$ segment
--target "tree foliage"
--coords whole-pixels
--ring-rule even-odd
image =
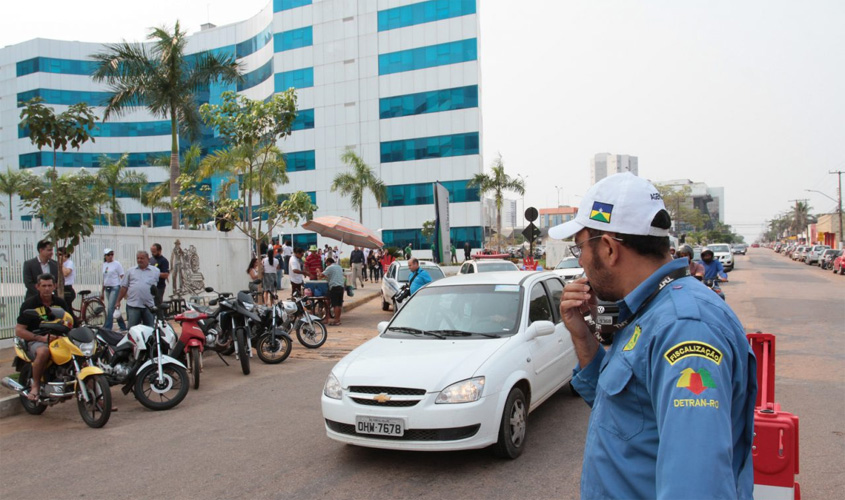
[[[691,194],[692,190],[690,186],[686,185],[679,188],[667,185],[656,185],[657,188],[662,197],[667,210],[675,226],[675,230],[678,234],[703,230],[709,220],[708,216],[704,214],[699,210],[694,208]]]
[[[497,214],[497,245],[501,252],[502,216],[502,210],[504,199],[504,191],[510,191],[523,196],[525,192],[524,180],[517,178],[512,178],[505,173],[503,160],[501,154],[494,161],[489,174],[485,173],[475,174],[468,184],[468,187],[474,187],[478,188],[482,198],[485,194],[492,193]]]
[[[180,129],[191,139],[197,136],[200,126],[200,116],[198,110],[197,93],[213,82],[233,83],[242,81],[241,67],[234,56],[220,56],[207,51],[194,56],[185,54],[188,38],[177,20],[172,31],[165,27],[153,28],[148,35],[149,45],[124,42],[106,45],[105,52],[91,55],[98,65],[92,76],[95,82],[105,82],[112,94],[108,101],[104,115],[105,120],[125,113],[133,107],[144,106],[154,116],[169,118],[171,122],[170,193],[171,199],[176,199],[179,193],[178,179],[180,174],[178,133]],[[172,227],[177,228],[180,221],[177,207],[172,205]]]
[[[64,112],[56,114],[53,108],[44,105],[42,97],[36,97],[24,103],[20,116],[21,121],[19,126],[23,129],[33,144],[37,146],[39,151],[48,146],[53,152],[53,167],[52,176],[56,177],[56,162],[58,148],[65,152],[69,146],[76,149],[86,142],[95,140],[90,134],[96,126],[97,117],[90,106],[84,101],[71,106]]]
[[[426,241],[429,241],[434,234],[436,227],[436,222],[433,220],[428,220],[423,222],[421,230],[421,234]]]
[[[0,172],[0,194],[8,195],[9,220],[13,219],[13,195],[20,195],[26,191],[28,187],[38,182],[37,178],[29,172],[24,170],[12,171],[10,167],[7,167],[6,173]]]
[[[128,169],[128,154],[123,154],[117,161],[103,155],[100,160],[100,167],[97,173],[97,180],[98,186],[107,202],[109,210],[109,225],[118,226],[123,225],[124,217],[118,201],[118,194],[122,191],[126,192],[130,198],[141,200],[141,190],[146,186],[147,180],[146,175]]]
[[[369,190],[380,207],[386,200],[386,187],[384,183],[376,174],[351,147],[347,147],[341,157],[341,161],[352,168],[352,172],[346,172],[336,175],[331,186],[331,192],[337,191],[343,196],[348,196],[353,207],[359,211],[359,222],[363,224],[363,201],[365,191]]]

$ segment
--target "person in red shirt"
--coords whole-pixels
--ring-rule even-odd
[[[323,270],[321,257],[320,253],[315,245],[312,245],[309,249],[309,253],[305,261],[305,268],[311,279],[316,279],[319,274]]]
[[[383,272],[385,276],[391,263],[396,260],[394,256],[389,253],[386,249],[381,260],[381,263],[383,267]]]

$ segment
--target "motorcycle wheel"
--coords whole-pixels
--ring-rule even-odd
[[[271,341],[271,334],[265,334],[259,338],[256,347],[257,356],[265,363],[270,364],[277,364],[283,362],[290,355],[292,348],[292,343],[289,337],[283,335],[279,335],[275,337],[274,341]]]
[[[314,349],[321,347],[327,341],[327,333],[325,325],[319,321],[312,321],[311,326],[307,323],[302,323],[296,330],[296,336],[300,343],[307,348]]]
[[[47,406],[42,404],[36,403],[28,399],[26,395],[21,394],[20,399],[23,407],[26,412],[32,415],[41,415],[47,408]],[[25,387],[31,387],[31,380],[32,366],[28,362],[21,370],[19,378],[20,383]]]
[[[136,378],[134,386],[134,393],[139,402],[144,406],[155,411],[171,409],[180,403],[187,396],[189,382],[187,371],[180,366],[170,363],[162,367],[164,376],[163,380],[158,380],[158,368],[156,364],[152,364],[143,369]]]
[[[87,425],[92,428],[101,428],[108,422],[112,409],[112,400],[109,385],[106,379],[99,375],[91,375],[83,381],[86,390],[91,397],[92,395],[94,400],[87,402],[83,399],[81,391],[77,391],[77,400],[79,413]]]
[[[247,352],[247,347],[246,336],[244,327],[237,327],[235,331],[235,341],[237,344],[238,349],[237,349],[241,367],[244,375],[248,375],[250,372],[250,366],[249,353]]]
[[[201,362],[201,358],[202,354],[197,346],[190,347],[191,368],[193,379],[193,388],[198,389],[200,384]]]
[[[334,318],[334,313],[331,307],[327,306],[324,301],[317,301],[314,307],[314,315],[321,317],[325,320],[330,318]]]

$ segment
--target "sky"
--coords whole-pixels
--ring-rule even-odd
[[[559,203],[576,205],[589,186],[591,157],[599,151],[638,156],[640,176],[658,182],[673,179],[690,179],[725,188],[725,221],[751,242],[762,232],[765,222],[789,210],[796,200],[808,200],[813,213],[830,213],[838,208],[837,197],[838,177],[828,172],[845,169],[845,2],[839,0],[699,1],[509,0],[479,0],[483,159],[486,167],[501,153],[508,175],[526,178],[525,206],[552,207]],[[0,47],[38,37],[96,42],[141,41],[149,28],[178,20],[192,33],[207,21],[221,25],[248,19],[272,0],[147,0],[143,4],[96,0],[36,1],[4,3],[0,10]]]

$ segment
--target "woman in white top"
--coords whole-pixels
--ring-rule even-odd
[[[111,329],[113,325],[115,310],[115,306],[120,288],[120,283],[125,273],[124,269],[120,263],[114,259],[114,251],[107,247],[104,251],[103,278],[103,288],[101,297],[106,304],[106,320],[103,327],[106,329]],[[127,326],[121,314],[117,319],[120,330],[126,330]]]

